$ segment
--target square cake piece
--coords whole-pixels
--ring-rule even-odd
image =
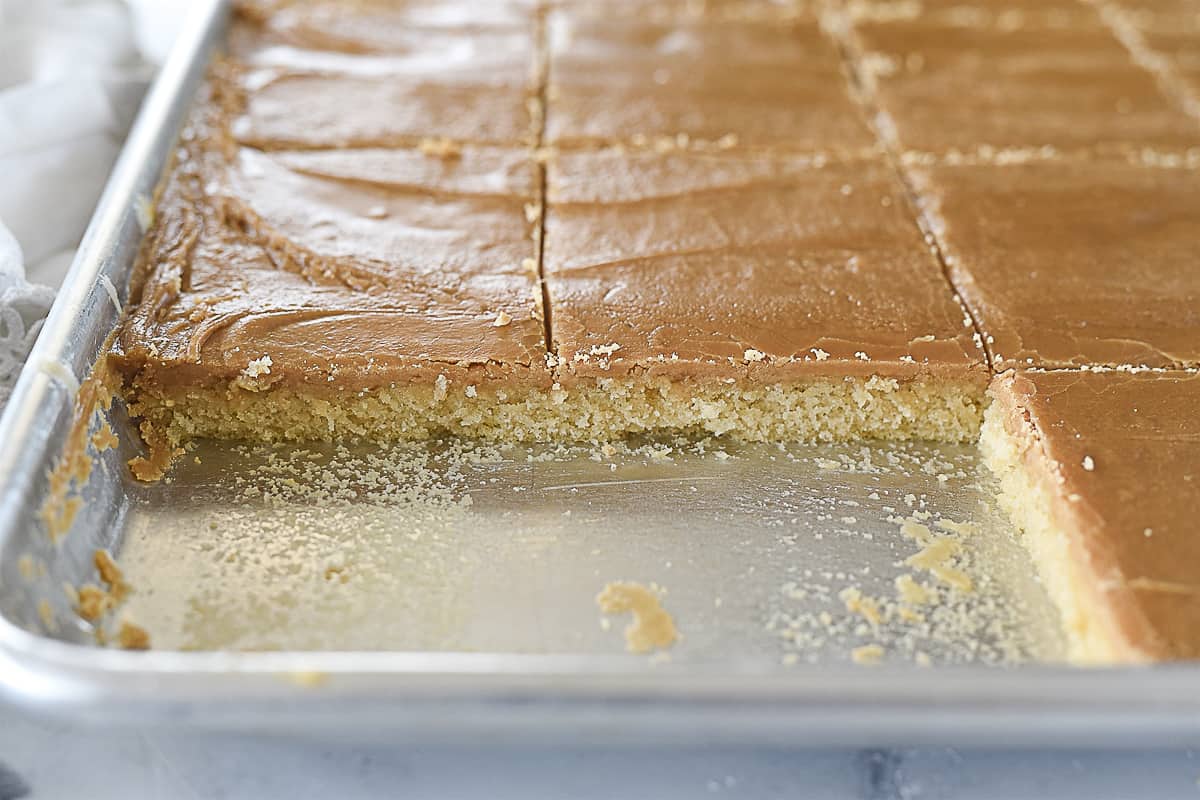
[[[912,14],[893,14],[860,12],[854,27],[864,73],[883,111],[892,119],[902,149],[933,153],[971,152],[981,148],[1051,148],[1069,154],[1147,147],[1176,152],[1200,145],[1200,127],[1162,90],[1153,74],[1138,64],[1096,12],[1084,3],[1041,3],[1016,7],[965,3],[921,4]]]
[[[996,367],[1102,365],[1194,366],[1200,363],[1200,253],[1200,184],[1192,170],[1148,167],[1138,163],[1035,162],[1002,166],[949,166],[912,169],[925,210],[944,247],[954,283],[980,323]]]
[[[1200,658],[1200,538],[1196,534],[1195,512],[1200,498],[1200,374],[1180,372],[1142,373],[1058,371],[1011,373],[998,377],[991,390],[994,402],[987,413],[982,442],[985,458],[1001,481],[1000,501],[1021,529],[1049,593],[1064,616],[1072,659],[1093,662],[1126,662]]]
[[[698,427],[716,434],[731,429],[758,439],[817,439],[871,437],[965,440],[975,436],[986,369],[970,325],[921,236],[894,175],[883,160],[832,162],[810,157],[716,153],[634,153],[614,149],[560,154],[548,164],[544,267],[559,380],[568,390],[620,397],[587,420],[590,425]]]
[[[607,144],[616,142],[786,148],[791,150],[857,152],[874,148],[876,143],[858,108],[848,94],[838,51],[821,31],[815,15],[780,21],[756,21],[689,15],[667,20],[630,18],[564,9],[552,12],[548,20],[549,42],[546,143],[563,146]]]
[[[316,147],[414,146],[427,139],[489,144],[532,145],[536,140],[541,118],[535,107],[539,79],[535,51],[538,26],[531,11],[523,24],[411,26],[379,19],[373,26],[353,14],[331,14],[338,23],[325,30],[307,18],[290,21],[286,15],[274,16],[261,25],[242,19],[235,23],[230,39],[235,112],[232,129],[239,142],[261,148]]]
[[[156,224],[143,247],[141,279],[135,281],[132,310],[116,341],[115,365],[126,375],[132,410],[173,443],[195,436],[260,439],[324,439],[369,435],[384,439],[425,435],[434,430],[464,430],[482,436],[516,427],[502,419],[526,393],[549,386],[537,266],[537,167],[524,149],[467,147],[451,156],[434,156],[415,150],[269,152],[236,147],[227,156],[219,134],[196,124],[184,134],[187,145],[159,203]]]

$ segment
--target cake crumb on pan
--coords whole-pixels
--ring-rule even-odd
[[[645,653],[671,647],[679,637],[673,618],[662,607],[658,591],[635,582],[612,582],[605,585],[596,598],[597,604],[604,614],[632,613],[632,621],[624,630],[626,649],[632,653]]]

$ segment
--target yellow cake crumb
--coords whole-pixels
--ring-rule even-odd
[[[32,556],[25,554],[20,557],[17,562],[18,572],[24,580],[29,581],[33,580],[36,576],[35,562]]]
[[[123,621],[119,628],[117,636],[117,643],[120,648],[128,650],[148,650],[150,646],[150,636],[143,628],[131,622]]]
[[[894,579],[897,591],[902,601],[911,606],[918,606],[928,604],[936,596],[927,587],[915,581],[911,575],[903,574]]]
[[[96,622],[109,610],[113,607],[113,602],[109,593],[103,589],[92,584],[85,584],[77,589],[77,611],[81,618],[91,622]]]
[[[327,683],[329,679],[328,673],[320,671],[297,671],[295,672],[286,673],[286,679],[291,683],[297,686],[310,689],[321,687]]]
[[[849,612],[859,614],[873,626],[877,628],[883,621],[878,602],[872,598],[863,594],[858,588],[849,587],[839,592],[839,597]]]
[[[40,599],[37,605],[37,612],[45,631],[51,633],[58,631],[58,623],[49,601],[45,599]]]
[[[104,452],[110,449],[116,449],[119,445],[119,440],[115,433],[107,422],[103,422],[97,431],[94,432],[91,438],[92,443],[97,452]]]
[[[968,592],[973,591],[973,582],[963,571],[949,564],[958,553],[961,547],[958,543],[947,539],[940,539],[929,544],[916,554],[906,559],[904,564],[929,571],[946,584],[959,591]]]
[[[931,572],[934,576],[954,589],[963,592],[973,592],[973,582],[968,575],[952,563],[959,554],[962,547],[961,543],[954,539],[937,535],[926,525],[911,519],[901,521],[901,532],[923,546],[919,552],[905,559],[904,564]]]
[[[596,597],[596,602],[604,614],[632,613],[633,619],[624,632],[627,650],[634,653],[645,653],[655,649],[670,647],[679,638],[673,619],[662,607],[657,593],[650,588],[634,582],[614,582],[606,585]]]
[[[874,665],[879,663],[885,654],[883,647],[877,644],[870,644],[854,648],[851,652],[851,658],[855,663],[865,665]]]
[[[93,555],[93,562],[102,580],[106,585],[114,603],[120,603],[127,595],[130,588],[121,571],[108,552],[102,549],[96,549]]]

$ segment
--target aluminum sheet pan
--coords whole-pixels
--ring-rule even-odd
[[[654,443],[613,453],[515,448],[464,453],[455,445],[433,442],[390,448],[305,450],[202,444],[162,484],[138,485],[123,467],[137,440],[118,402],[109,416],[122,448],[99,454],[71,530],[57,545],[49,540],[40,513],[72,419],[75,385],[89,373],[117,320],[151,197],[209,55],[223,37],[228,8],[212,0],[203,4],[145,103],[70,274],[0,423],[0,691],[18,703],[76,720],[385,741],[691,743],[1036,745],[1176,744],[1200,741],[1200,671],[1191,665],[1084,671],[1049,665],[998,666],[1016,659],[1054,659],[1061,650],[1052,615],[1022,551],[989,501],[991,489],[971,447],[796,446]],[[946,595],[922,624],[871,624],[847,609],[839,593],[850,586],[878,599],[895,596],[894,578],[919,571],[903,563],[917,548],[898,523],[919,513],[973,525],[962,544],[977,589],[965,598]],[[99,648],[62,587],[94,579],[90,553],[99,546],[118,552],[136,590],[127,610],[149,628],[158,648],[146,654]],[[604,583],[622,578],[657,583],[683,637],[664,657],[624,653],[619,618],[606,627],[593,599]],[[319,492],[291,490],[287,477],[332,462],[344,480]],[[871,668],[849,663],[853,648],[880,643],[884,662]]]
[[[1061,655],[1056,615],[1029,570],[1027,555],[986,500],[990,484],[971,447],[885,446],[668,445],[592,448],[497,447],[435,442],[384,447],[260,447],[206,444],[187,456],[166,482],[141,489],[124,516],[122,564],[136,592],[124,609],[164,647],[176,649],[373,650],[619,655],[624,619],[601,617],[594,598],[605,584],[618,579],[657,585],[683,639],[650,661],[656,665],[741,663],[790,667],[806,663],[849,663],[854,648],[879,644],[884,662],[1001,664]],[[958,545],[972,590],[960,591],[904,561],[922,548],[901,531],[901,520],[920,521]],[[906,574],[938,596],[899,619],[896,578]],[[843,592],[857,591],[893,618],[876,621],[846,607]],[[937,527],[947,521],[965,532],[955,537]]]

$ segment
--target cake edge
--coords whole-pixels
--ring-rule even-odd
[[[1136,644],[1122,627],[1099,581],[1082,574],[1081,565],[1086,562],[1080,537],[1062,518],[1067,515],[1055,498],[1058,480],[1033,424],[1023,418],[1018,424],[1005,424],[1021,410],[1004,393],[1004,375],[996,376],[988,392],[992,400],[985,410],[978,444],[983,461],[997,481],[996,501],[1015,527],[1022,543],[1029,553],[1043,587],[1057,609],[1067,645],[1067,661],[1078,666],[1151,663],[1166,657]]]
[[[173,447],[196,437],[255,441],[408,440],[444,435],[485,440],[568,443],[611,440],[632,435],[674,432],[731,437],[749,441],[819,441],[886,440],[975,441],[982,419],[986,386],[974,376],[899,378],[876,376],[813,377],[775,384],[675,381],[663,376],[598,379],[545,388],[517,383],[470,384],[441,377],[431,383],[395,384],[378,388],[329,393],[282,384],[258,392],[234,380],[217,386],[167,386],[135,376],[127,378],[124,393],[131,414],[142,419],[144,438],[148,432]]]

